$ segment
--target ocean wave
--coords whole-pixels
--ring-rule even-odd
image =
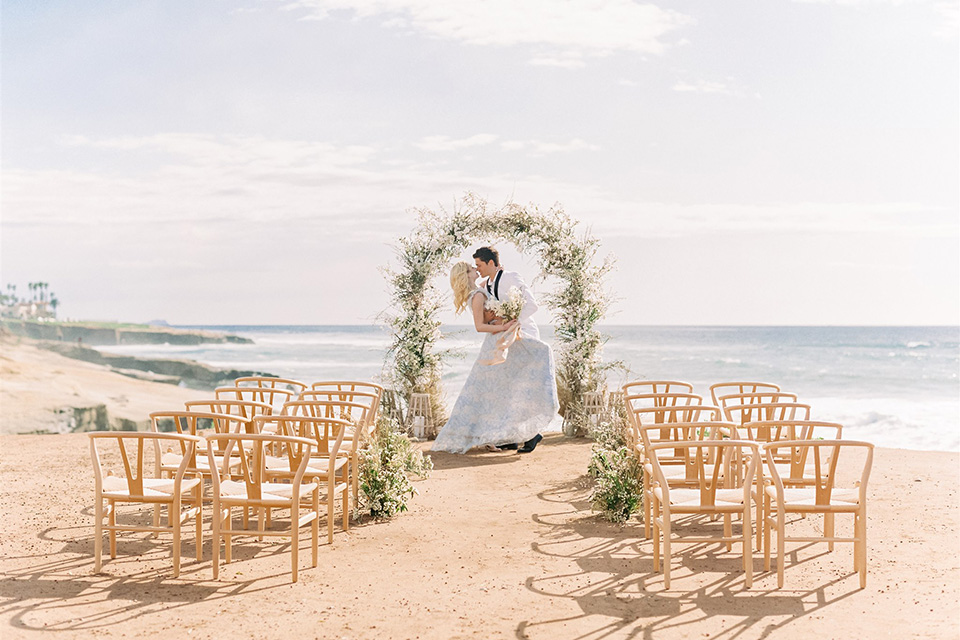
[[[860,398],[854,399],[830,397],[826,398],[802,398],[803,402],[811,405],[814,418],[837,422],[844,425],[843,438],[851,440],[865,440],[882,447],[922,450],[960,451],[960,400],[916,400],[881,398]]]

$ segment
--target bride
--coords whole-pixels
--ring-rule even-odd
[[[524,336],[511,344],[503,364],[497,364],[498,339],[504,331],[515,330],[516,320],[503,324],[487,310],[485,318],[485,304],[489,296],[487,291],[476,286],[479,274],[474,264],[459,262],[451,269],[450,280],[454,295],[454,305],[458,314],[470,306],[476,331],[487,334],[477,360],[473,366],[448,420],[433,444],[432,450],[463,453],[474,447],[505,445],[524,442],[536,436],[557,414],[558,406],[553,355],[549,345],[539,340]]]

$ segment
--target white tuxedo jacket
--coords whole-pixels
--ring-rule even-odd
[[[501,270],[485,284],[489,293],[498,300],[506,299],[511,287],[517,287],[521,292],[524,299],[524,305],[519,319],[521,336],[540,340],[539,329],[532,316],[538,309],[537,301],[519,274],[511,271]]]

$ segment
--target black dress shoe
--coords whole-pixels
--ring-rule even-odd
[[[535,437],[525,442],[523,446],[518,449],[518,452],[523,453],[529,453],[533,451],[542,439],[542,435],[538,433]]]
[[[510,443],[506,444],[500,445],[497,448],[502,451],[511,450],[517,450],[521,446],[517,443]]]

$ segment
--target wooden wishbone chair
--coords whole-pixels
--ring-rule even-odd
[[[740,541],[742,548],[742,563],[745,574],[745,584],[748,589],[752,586],[752,564],[751,480],[755,475],[759,457],[759,449],[757,443],[741,440],[703,440],[659,444],[650,446],[649,456],[653,469],[654,483],[652,488],[653,504],[654,571],[660,571],[661,543],[664,560],[664,589],[670,589],[671,547],[673,539],[673,516],[689,514],[724,515],[723,535],[713,537],[681,537],[677,542],[716,542],[729,544]],[[671,486],[659,462],[660,453],[679,448],[686,449],[697,485],[678,489]],[[729,519],[735,514],[741,517],[742,528],[741,535],[733,537]]]
[[[769,477],[763,489],[764,539],[764,567],[770,569],[770,531],[777,530],[777,564],[778,586],[782,588],[784,580],[785,542],[827,542],[831,551],[835,542],[852,542],[854,546],[854,571],[859,572],[860,588],[865,588],[867,571],[866,526],[867,483],[871,472],[874,446],[869,442],[836,440],[796,440],[774,442],[764,445],[765,462]],[[814,481],[811,486],[790,487],[781,475],[781,467],[777,462],[777,449],[791,448],[813,468]],[[824,515],[823,537],[786,537],[786,515],[791,513],[804,514],[819,513]],[[860,479],[850,489],[837,486],[838,465],[841,455],[852,469],[860,468]],[[854,515],[854,536],[849,538],[835,536],[835,515],[846,513]]]
[[[720,411],[715,407],[690,406],[685,407],[659,408],[661,422],[651,421],[644,422],[643,409],[637,412],[642,414],[637,417],[637,436],[638,444],[635,451],[643,470],[644,503],[643,508],[644,536],[647,540],[651,537],[653,468],[649,458],[649,448],[655,444],[716,439],[724,436],[735,437],[735,426],[720,420]],[[661,452],[660,463],[666,477],[679,486],[691,482],[688,451],[684,449],[677,449],[672,456]]]
[[[840,439],[842,435],[842,425],[836,423],[806,420],[765,420],[745,423],[738,428],[741,438],[756,442],[761,446],[782,441],[822,439]],[[788,447],[778,448],[775,454],[775,461],[785,482],[790,486],[805,486],[813,483],[812,468],[806,464],[806,449],[799,450]],[[761,514],[762,498],[759,494],[763,488],[764,464],[757,466],[757,477],[755,482],[757,503],[757,530],[756,548],[761,549],[763,531],[765,524]]]
[[[141,432],[93,432],[88,434],[95,479],[95,536],[94,541],[95,573],[100,573],[102,566],[102,545],[104,528],[109,532],[110,558],[116,558],[116,531],[150,532],[154,535],[168,531],[173,534],[173,577],[178,577],[180,569],[181,525],[191,518],[195,520],[196,560],[202,560],[202,479],[189,470],[196,467],[196,447],[202,439],[194,435]],[[146,442],[152,443],[155,470],[160,467],[161,445],[174,444],[185,453],[170,478],[162,478],[155,472],[153,478],[147,475],[144,451]],[[117,503],[151,504],[154,508],[154,526],[120,525],[117,521]],[[116,454],[108,444],[116,444],[123,467],[123,476],[117,476],[111,471],[104,472],[102,455],[108,455],[105,448]],[[164,504],[167,508],[168,526],[160,526],[159,510]],[[109,519],[105,526],[103,518]]]
[[[208,443],[208,462],[213,472],[213,578],[217,579],[219,575],[221,537],[225,542],[225,559],[228,564],[232,558],[232,540],[235,535],[289,537],[291,552],[291,575],[293,583],[298,580],[299,532],[304,525],[311,525],[312,550],[312,567],[318,565],[319,509],[319,482],[304,479],[314,441],[304,438],[264,434],[238,433],[211,433],[206,436]],[[264,526],[264,517],[257,518],[257,531],[233,528],[232,510],[238,507],[247,510],[252,507],[262,514],[266,509],[290,509],[290,525],[288,530],[278,530]],[[266,471],[267,449],[284,452],[281,458],[286,458],[285,472],[289,482],[272,482]],[[242,462],[238,479],[234,479],[235,473],[221,462],[235,456]],[[223,450],[226,454],[219,461],[214,455],[214,450]],[[281,473],[278,466],[272,473]]]
[[[317,418],[332,418],[347,421],[351,425],[346,431],[344,438],[344,445],[341,449],[340,455],[348,456],[351,460],[349,467],[355,503],[359,498],[359,453],[363,445],[363,439],[368,430],[370,410],[370,403],[326,400],[299,400],[286,403],[283,409],[283,415],[312,417]]]
[[[342,515],[342,527],[344,531],[349,530],[350,505],[349,500],[352,476],[350,455],[339,455],[349,423],[341,419],[278,415],[280,416],[261,416],[254,419],[258,426],[272,426],[272,431],[280,435],[305,438],[316,442],[303,478],[318,481],[327,509],[328,542],[333,543],[335,504],[335,498],[340,495]],[[267,456],[265,478],[289,479],[288,461],[284,457]]]

